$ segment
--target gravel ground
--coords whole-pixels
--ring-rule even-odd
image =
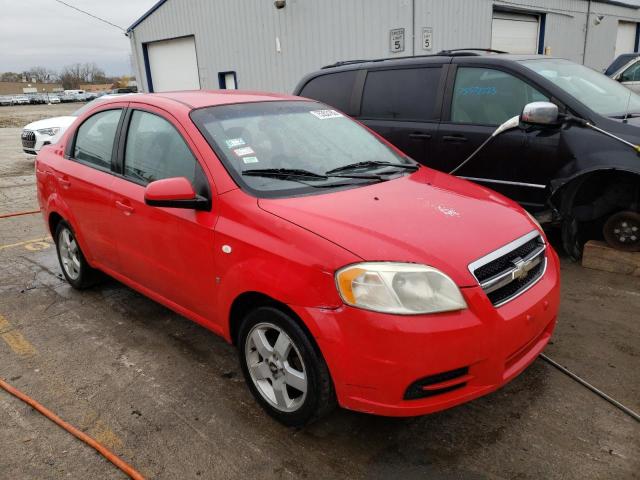
[[[26,105],[0,106],[0,128],[21,128],[34,121],[50,117],[65,116],[70,114],[85,104],[81,102],[73,102],[71,103]]]

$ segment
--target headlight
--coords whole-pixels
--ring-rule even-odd
[[[540,224],[536,218],[531,214],[527,211],[525,209],[525,212],[530,219],[537,227],[541,232],[543,230]]]
[[[396,314],[422,314],[458,310],[466,308],[466,303],[454,282],[446,275],[435,268],[424,265],[405,263],[368,262],[348,266],[341,269],[336,273],[336,284],[343,301],[348,305],[373,311]]]
[[[48,128],[37,130],[37,132],[43,135],[51,136],[55,136],[58,132],[59,134],[60,128],[58,127],[54,127],[52,128]]]

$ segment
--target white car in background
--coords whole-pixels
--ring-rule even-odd
[[[68,116],[62,116],[49,118],[33,122],[25,126],[22,131],[21,138],[24,153],[37,154],[44,145],[55,144],[66,130],[75,120],[79,116],[98,102],[110,98],[125,95],[103,95],[86,104]]]

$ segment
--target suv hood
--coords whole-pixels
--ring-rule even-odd
[[[75,121],[77,117],[73,116],[61,116],[59,117],[54,117],[36,121],[29,124],[22,128],[29,130],[37,130],[47,128],[60,127],[64,131]]]
[[[258,199],[260,208],[315,233],[344,248],[366,261],[395,261],[427,264],[439,269],[448,275],[460,286],[474,286],[478,283],[468,270],[469,263],[536,229],[535,225],[523,212],[521,207],[497,193],[461,179],[426,168],[422,168],[414,174],[377,184],[330,193],[283,199]]]

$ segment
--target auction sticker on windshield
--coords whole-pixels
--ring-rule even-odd
[[[244,147],[234,150],[234,152],[235,154],[240,157],[248,155],[253,154],[255,153],[253,149],[250,147]]]
[[[227,139],[225,142],[227,147],[231,149],[245,145],[245,141],[241,138],[235,138],[231,139]]]
[[[335,110],[318,110],[314,111],[312,111],[308,112],[310,113],[319,119],[323,120],[326,119],[343,117],[343,115]]]

